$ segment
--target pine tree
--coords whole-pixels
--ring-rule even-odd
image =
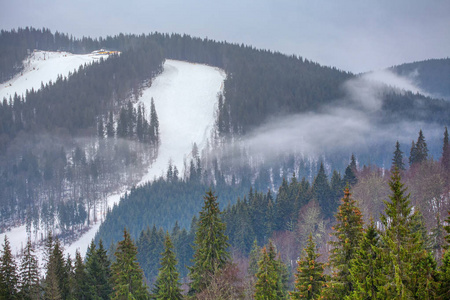
[[[414,141],[412,141],[411,150],[410,148],[409,165],[412,166],[415,162],[416,164],[417,158],[417,149],[416,145]]]
[[[343,180],[344,184],[351,185],[349,186],[354,186],[357,182],[356,172],[357,170],[356,160],[354,154],[352,154],[350,163],[347,167],[345,171]]]
[[[321,208],[324,215],[325,219],[331,218],[334,212],[332,209],[336,206],[331,203],[330,189],[326,173],[322,162],[321,164],[318,173],[314,181],[313,186],[313,191],[316,198]]]
[[[379,235],[375,227],[373,219],[371,219],[371,222],[366,229],[363,237],[357,250],[350,269],[351,279],[353,286],[353,291],[350,295],[349,299],[378,299],[379,279],[381,276],[382,264],[380,255]]]
[[[250,252],[249,257],[249,263],[248,272],[251,276],[255,276],[258,270],[258,262],[260,261],[261,257],[260,258],[261,253],[261,249],[258,245],[257,240],[255,239]]]
[[[73,295],[75,299],[83,300],[90,299],[89,297],[93,297],[93,295],[89,293],[89,290],[87,286],[87,275],[84,263],[82,258],[81,255],[77,249],[75,257],[74,270],[74,275],[73,280],[74,282]]]
[[[179,278],[179,274],[176,268],[177,261],[173,249],[174,248],[168,232],[167,231],[164,244],[165,248],[161,258],[161,268],[159,268],[159,272],[155,283],[155,287],[153,291],[153,298],[159,300],[175,300],[183,298],[180,287]]]
[[[389,183],[392,193],[389,197],[391,201],[385,201],[385,213],[381,215],[381,221],[384,227],[384,231],[381,236],[383,269],[380,278],[380,297],[385,298],[405,299],[414,297],[420,299],[429,299],[434,296],[436,285],[434,281],[434,263],[432,258],[424,248],[424,242],[422,239],[422,232],[413,229],[418,227],[417,209],[413,212],[410,204],[409,195],[401,182],[399,171],[395,169]]]
[[[124,239],[118,243],[118,247],[115,253],[116,261],[111,265],[112,273],[113,287],[114,291],[111,297],[113,299],[148,299],[149,296],[144,281],[143,273],[137,261],[137,249],[126,229],[124,231]]]
[[[285,299],[286,295],[286,283],[285,272],[286,272],[284,264],[278,259],[276,251],[272,241],[268,241],[270,245],[263,247],[260,260],[258,263],[258,271],[256,274],[257,281],[255,287],[255,299],[258,300]]]
[[[302,259],[297,261],[297,271],[295,274],[295,288],[293,292],[290,292],[291,299],[318,299],[322,288],[325,282],[325,278],[323,273],[324,269],[323,263],[318,262],[317,259],[321,254],[316,253],[316,244],[315,244],[311,233],[310,232],[308,239],[306,248],[304,250],[305,253]]]
[[[149,126],[150,132],[150,141],[155,144],[159,144],[159,122],[153,98],[151,98],[150,117],[150,122]]]
[[[189,275],[191,280],[190,290],[190,294],[200,292],[208,286],[209,280],[214,274],[225,266],[229,261],[229,253],[225,250],[229,247],[228,238],[225,234],[226,228],[225,224],[221,219],[221,214],[216,197],[210,189],[204,197],[204,204],[198,222],[198,227],[195,234],[194,248],[195,252],[193,261],[194,265],[188,269],[191,271]]]
[[[11,250],[10,243],[6,235],[5,235],[2,253],[0,260],[0,299],[14,299],[18,298],[18,290],[17,292],[18,279],[16,266]]]
[[[415,163],[419,163],[425,161],[428,157],[428,150],[422,130],[420,130],[418,139],[416,143],[416,152],[417,150],[416,156]]]
[[[350,269],[352,266],[352,261],[355,257],[360,242],[363,236],[363,222],[362,215],[359,209],[356,205],[356,201],[350,197],[351,195],[347,186],[344,192],[344,196],[341,200],[341,204],[336,215],[336,223],[332,234],[336,240],[329,243],[332,247],[330,258],[330,262],[333,272],[331,280],[327,284],[327,286],[324,290],[324,295],[330,299],[341,299],[350,294],[354,288],[350,276]]]
[[[403,161],[403,153],[400,149],[400,145],[398,141],[396,143],[394,154],[392,161],[392,165],[391,169],[395,169],[396,168],[400,170],[405,170],[405,167]]]
[[[93,297],[101,299],[109,299],[109,297],[112,292],[112,288],[110,284],[110,264],[106,254],[106,250],[104,249],[102,241],[100,240],[98,249],[97,250],[94,241],[91,241],[91,243],[86,254],[86,267],[85,265],[87,276],[87,287],[89,290],[89,292]]]
[[[34,249],[31,242],[29,237],[27,243],[24,253],[22,257],[20,268],[20,296],[24,299],[39,299],[40,297],[41,288],[39,284],[39,270],[38,261],[34,253]]]

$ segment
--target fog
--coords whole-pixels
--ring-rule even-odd
[[[382,95],[390,89],[394,89],[399,93],[409,90],[415,92],[422,92],[411,79],[398,76],[388,70],[359,76],[345,82],[342,88],[345,92],[345,97],[341,99],[335,99],[331,105],[324,106],[319,112],[289,115],[271,119],[257,129],[243,137],[241,141],[249,150],[251,154],[263,157],[265,162],[276,158],[280,154],[299,153],[303,156],[317,160],[327,156],[339,154],[349,158],[352,153],[365,156],[363,163],[369,163],[382,162],[389,167],[396,140],[400,142],[404,157],[408,158],[412,140],[417,140],[418,132],[422,129],[430,150],[430,155],[438,156],[444,130],[442,125],[400,121],[396,123],[381,124],[376,121],[375,114],[379,112],[383,105]]]

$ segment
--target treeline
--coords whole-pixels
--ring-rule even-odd
[[[423,61],[408,63],[392,67],[390,70],[402,76],[413,76],[415,81],[421,89],[426,91],[435,97],[449,99],[450,97],[450,84],[449,80],[450,76],[450,58],[437,59],[431,59]]]
[[[82,66],[66,78],[60,77],[53,83],[43,84],[39,90],[27,91],[26,95],[15,95],[9,99],[3,99],[0,106],[0,200],[1,230],[27,222],[27,228],[55,228],[61,221],[61,230],[66,231],[68,222],[54,216],[65,216],[63,205],[75,207],[86,211],[88,225],[90,221],[90,209],[98,209],[97,204],[104,202],[106,194],[122,186],[130,184],[139,178],[142,168],[156,157],[159,144],[159,123],[154,103],[150,108],[150,112],[146,112],[143,106],[134,107],[131,101],[137,101],[143,85],[150,85],[153,78],[162,71],[164,59],[160,47],[142,38],[140,43],[133,46],[127,42],[126,51],[87,66]],[[28,44],[24,40],[30,39],[32,44],[43,44],[36,41],[52,39],[48,47],[61,47],[61,40],[68,40],[46,30],[25,29],[10,33],[2,32],[7,37],[18,41],[11,45],[20,50]],[[75,223],[84,224],[80,216]],[[76,217],[67,215],[70,220]]]
[[[261,249],[255,241],[246,264],[241,264],[238,257],[230,254],[226,224],[222,219],[216,196],[210,191],[206,193],[196,226],[188,277],[189,281],[182,287],[177,269],[177,254],[170,234],[159,233],[165,237],[155,242],[164,249],[159,253],[160,265],[151,292],[146,285],[142,270],[138,262],[138,250],[126,229],[115,251],[115,261],[111,264],[101,241],[98,248],[91,242],[84,263],[77,252],[74,265],[70,257],[64,258],[60,243],[49,235],[46,244],[46,263],[45,276],[40,285],[36,258],[30,240],[27,245],[19,269],[11,253],[9,242],[5,237],[1,258],[0,279],[0,295],[6,298],[59,299],[120,299],[124,298],[147,299],[349,299],[447,299],[449,295],[450,276],[450,226],[443,227],[442,262],[438,265],[433,254],[427,247],[426,240],[430,237],[420,218],[420,210],[413,208],[407,190],[404,186],[398,169],[395,165],[389,182],[390,192],[378,225],[372,220],[364,225],[363,215],[346,187],[331,233],[333,239],[328,242],[330,254],[326,265],[320,258],[313,233],[307,234],[304,250],[292,249],[300,258],[295,260],[294,284],[290,284],[289,266],[285,264],[274,241],[269,239]],[[140,255],[154,251],[158,248],[149,244]],[[450,223],[450,210],[446,222]]]

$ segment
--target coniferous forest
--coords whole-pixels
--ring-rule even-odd
[[[370,115],[371,125],[393,128],[412,122],[439,127],[439,143],[429,141],[420,128],[409,144],[397,143],[372,148],[362,153],[347,149],[333,152],[334,146],[331,142],[313,157],[295,150],[280,152],[271,158],[253,153],[242,138],[276,118],[283,119],[295,114],[307,115],[323,112],[324,107],[338,107],[346,96],[344,84],[360,76],[302,58],[246,46],[176,34],[121,34],[104,38],[75,38],[66,34],[28,27],[0,33],[0,82],[4,82],[23,71],[25,58],[32,50],[65,51],[84,54],[103,48],[118,52],[40,87],[0,101],[0,232],[25,224],[29,240],[18,255],[13,253],[8,238],[3,239],[0,254],[0,299],[450,299],[450,150],[447,127],[450,122],[450,103],[448,99],[448,59],[432,60],[392,67],[397,74],[406,74],[416,68],[422,69],[421,87],[430,91],[428,96],[384,86],[380,89],[381,108]],[[217,101],[214,126],[204,150],[193,144],[182,171],[169,162],[164,176],[136,187],[145,170],[158,156],[161,140],[157,107],[152,99],[149,111],[137,103],[142,92],[162,71],[166,58],[205,64],[223,69],[227,75]],[[64,246],[99,220],[91,212],[101,210],[105,218],[84,257],[79,252],[73,258],[64,253]],[[128,190],[114,208],[107,210],[106,197],[124,188]],[[44,248],[44,263],[39,265],[35,251]],[[44,241],[39,245],[31,242],[40,238]]]

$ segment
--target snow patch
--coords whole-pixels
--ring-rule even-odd
[[[5,82],[0,85],[0,101],[4,98],[8,100],[16,93],[20,96],[26,96],[26,91],[32,89],[36,90],[40,89],[42,83],[46,86],[50,81],[55,82],[59,76],[67,77],[70,71],[72,73],[82,65],[86,64],[90,64],[95,61],[108,58],[108,55],[90,54],[77,55],[66,52],[61,52],[41,51],[35,50],[23,61],[24,69],[23,71],[10,80]]]

